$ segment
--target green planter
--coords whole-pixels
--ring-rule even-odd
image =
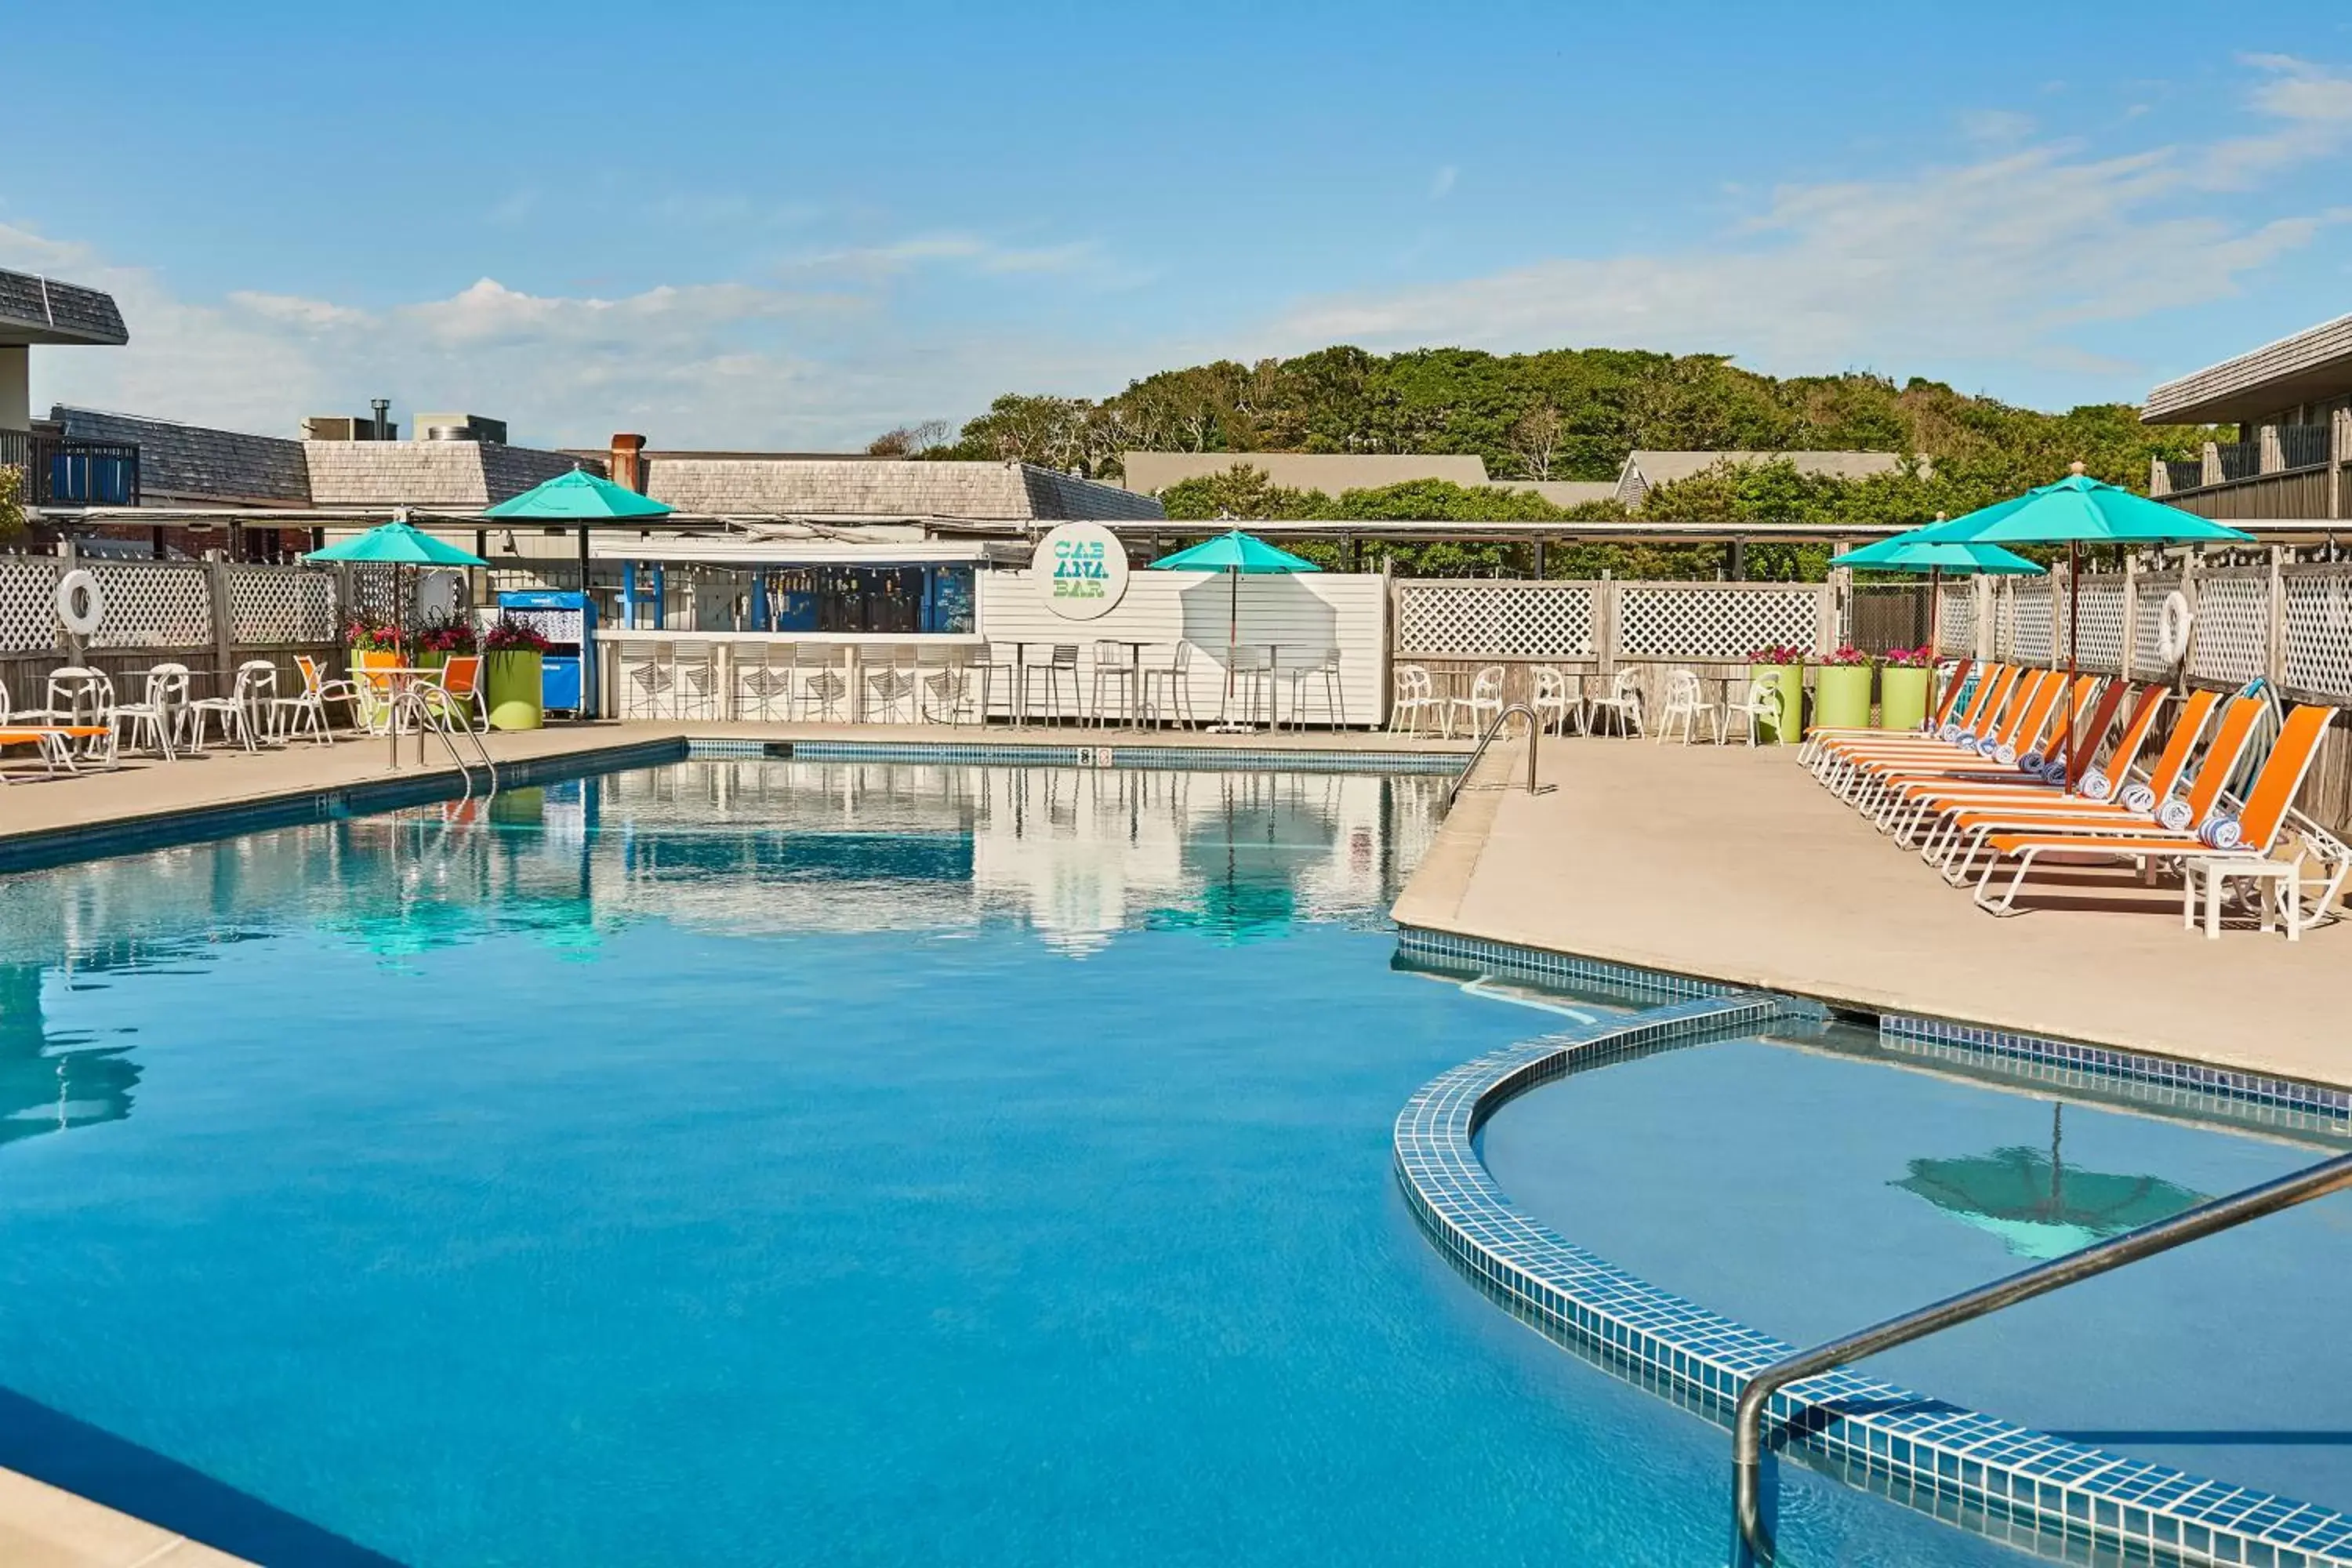
[[[412,668],[426,670],[439,670],[446,667],[449,656],[445,650],[421,649],[413,658]]]
[[[542,655],[534,649],[493,651],[485,656],[485,691],[491,727],[503,731],[536,730],[543,726],[542,692]]]
[[[1927,712],[1931,670],[1925,667],[1916,668],[1884,666],[1879,672],[1880,729],[1887,731],[1916,731],[1924,724]]]
[[[1817,666],[1812,727],[1834,730],[1857,730],[1869,728],[1872,691],[1872,666],[1863,665],[1824,665]]]
[[[1759,721],[1759,737],[1765,743],[1791,743],[1799,738],[1803,683],[1803,667],[1800,665],[1778,665],[1752,664],[1749,668],[1750,680],[1769,675],[1778,676],[1779,719],[1768,717]]]

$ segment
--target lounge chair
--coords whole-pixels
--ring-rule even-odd
[[[2077,714],[2071,738],[2063,731],[2051,740],[2048,758],[2036,759],[2040,765],[2030,769],[2022,757],[2017,768],[1908,781],[1888,791],[1877,825],[1906,846],[1921,819],[1957,805],[2045,800],[2056,790],[2062,796],[2081,791],[2099,799],[2112,799],[2119,788],[2168,692],[2160,685],[2143,688],[2125,732],[2105,769],[2096,767],[2100,748],[2132,689],[2127,681],[2105,683],[2086,717]],[[2065,764],[2060,779],[2049,776],[2052,761]]]
[[[2210,775],[2226,780],[2252,725],[2245,708],[2262,709],[2262,699],[2239,698],[2225,715],[2190,803],[2196,824],[2187,831],[2148,826],[2129,832],[2102,833],[2085,828],[1992,833],[1984,842],[1991,853],[1978,881],[1977,902],[1995,914],[2013,913],[2015,898],[2041,857],[2047,855],[2092,855],[2137,862],[2145,872],[2163,862],[2196,858],[2263,857],[2275,845],[2336,709],[2312,705],[2298,706],[2288,716],[2246,799],[2243,810],[2233,819],[2221,809],[2221,784],[2217,782],[2200,805],[2196,798]],[[1992,885],[2004,858],[2015,864],[2006,888],[1995,897]],[[2213,752],[2229,752],[2229,766],[2217,766]]]
[[[1999,710],[2022,672],[2017,666],[1988,665],[1979,671],[1978,681],[1960,702],[1960,684],[1955,681],[1940,721],[1932,731],[1894,732],[1882,731],[1822,730],[1810,734],[1799,753],[1801,761],[1818,774],[1824,776],[1836,759],[1861,752],[1956,742],[1960,735],[1979,731]]]
[[[2082,824],[2134,832],[2156,825],[2158,809],[2179,793],[2206,726],[2223,702],[2221,693],[2192,690],[2177,714],[2168,742],[2144,780],[2131,780],[2127,774],[2112,799],[2098,802],[2084,795],[2045,796],[2033,803],[2017,802],[1955,807],[1921,838],[1921,855],[1956,887],[1967,884],[1986,837],[2000,831],[2062,831]],[[2227,778],[2251,734],[2251,720],[2216,759],[2221,765],[2214,779]],[[2202,773],[2193,788],[2203,786]]]
[[[2051,672],[2037,679],[2033,689],[1993,739],[1979,744],[1973,755],[1962,751],[1906,756],[1873,757],[1857,761],[1849,771],[1844,796],[1866,815],[1876,815],[1889,791],[1905,781],[1985,773],[1990,769],[2011,769],[2040,743],[2070,686],[2063,673]],[[2077,716],[2097,685],[2096,677],[2081,677],[2073,685],[2073,710]]]
[[[1878,733],[1835,740],[1817,752],[1811,765],[1816,776],[1834,793],[1843,794],[1857,765],[1872,760],[1938,759],[1951,756],[1957,749],[1975,750],[1981,742],[1995,736],[2009,714],[2018,710],[2048,676],[2003,666],[1992,673],[1959,721],[1948,721],[1933,735]]]

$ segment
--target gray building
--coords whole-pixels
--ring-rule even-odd
[[[2150,424],[2235,424],[2237,441],[2205,441],[2194,459],[2151,461],[2150,493],[2200,515],[2227,521],[2339,520],[2352,515],[2352,316],[2347,314],[2154,387],[2142,409],[2142,420]]]

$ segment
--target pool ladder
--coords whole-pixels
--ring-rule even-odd
[[[427,700],[423,689],[403,688],[393,694],[388,721],[396,727],[404,713],[415,719],[420,738],[418,751],[420,766],[425,756],[423,733],[438,734],[452,763],[460,772],[463,801],[470,802],[474,793],[473,764],[478,763],[486,778],[485,800],[495,799],[499,783],[494,762],[481,735],[468,724],[451,722],[444,707]],[[471,763],[459,749],[455,736],[462,732],[471,744],[475,758]]]
[[[1484,731],[1465,764],[1445,792],[1444,804],[1449,811],[1468,783],[1489,746],[1508,720],[1515,715],[1526,717],[1528,727],[1528,751],[1526,785],[1529,795],[1539,793],[1537,769],[1540,726],[1535,713],[1528,704],[1518,703],[1506,707],[1496,715]]]
[[[1735,1515],[1739,1542],[1759,1568],[1772,1568],[1775,1545],[1761,1507],[1764,1413],[1773,1394],[1790,1384],[1822,1374],[1866,1357],[2352,1186],[2352,1154],[2346,1154],[2237,1193],[1783,1359],[1761,1371],[1747,1384],[1737,1402],[1733,1425]]]

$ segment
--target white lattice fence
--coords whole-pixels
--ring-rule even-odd
[[[2162,679],[2171,675],[2171,668],[2159,655],[2162,606],[2167,597],[2180,586],[2178,575],[2141,575],[2135,580],[2135,639],[2133,677],[2144,679]]]
[[[1736,587],[1671,588],[1629,584],[1619,588],[1617,651],[1636,658],[1740,660],[1761,647],[1784,644],[1811,649],[1815,640],[1821,602],[1819,591],[1809,585],[1786,590]]]
[[[416,590],[422,573],[402,571],[394,566],[362,565],[353,567],[351,575],[354,613],[379,623],[401,622],[412,626],[419,624]]]
[[[98,583],[104,607],[99,628],[89,640],[95,647],[192,647],[210,643],[214,637],[207,570],[201,564],[91,561],[84,563]]]
[[[1973,655],[1977,639],[1976,598],[1972,587],[1946,585],[1939,590],[1937,615],[1937,645],[1945,654]]]
[[[2122,576],[2104,574],[2082,578],[2073,597],[2078,626],[2075,651],[2081,669],[2116,674],[2121,667],[2125,592],[2125,584]],[[2066,656],[2066,644],[2059,643],[2056,655],[2062,661]]]
[[[1397,637],[1401,651],[1426,655],[1517,655],[1529,657],[1591,658],[1595,654],[1595,591],[1591,585],[1538,584],[1503,586],[1411,583],[1400,587]]]
[[[2338,567],[2284,574],[2283,583],[2285,648],[2281,683],[2298,693],[2340,697],[2352,696],[2352,574]]]
[[[20,652],[50,648],[56,645],[58,626],[53,600],[61,568],[56,560],[43,557],[8,555],[0,557],[0,652]]]
[[[2216,575],[2198,579],[2190,674],[2200,680],[2237,685],[2268,674],[2269,585],[2266,574]]]
[[[2050,660],[2054,644],[2055,621],[2051,584],[2046,579],[2015,584],[2010,605],[2011,621],[2004,656],[2016,663],[2044,664]]]
[[[331,642],[338,635],[334,577],[326,573],[278,567],[242,567],[231,569],[229,576],[232,634],[237,642],[265,644]]]

